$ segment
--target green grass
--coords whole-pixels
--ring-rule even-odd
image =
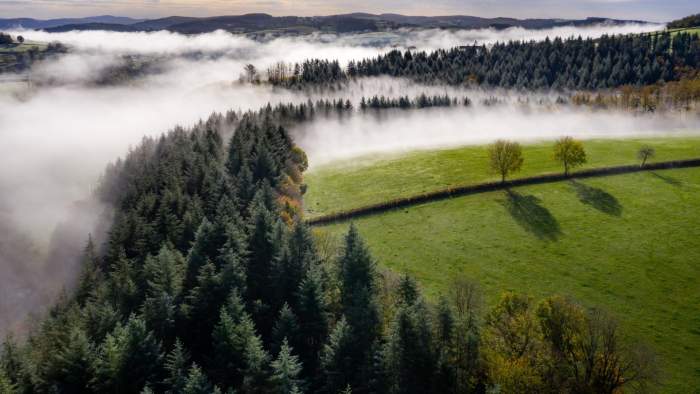
[[[487,148],[483,146],[470,146],[454,149],[416,152],[387,158],[369,157],[311,169],[305,178],[308,185],[308,191],[304,198],[307,217],[314,217],[334,212],[382,202],[387,200],[449,187],[495,180],[500,178],[488,170],[488,157]],[[652,161],[661,161],[700,157],[700,138],[661,138],[642,140],[596,140],[584,141],[589,161],[583,168],[636,163],[636,152],[641,145],[646,144],[656,147],[657,155]],[[562,171],[559,165],[552,160],[552,142],[524,146],[523,153],[525,161],[521,172],[514,176],[519,177]]]
[[[36,42],[30,41],[26,41],[22,44],[16,43],[8,45],[0,45],[0,53],[11,54],[21,53],[28,51],[33,48],[36,48],[41,51],[46,49],[47,45],[46,43]]]
[[[564,182],[513,189],[514,194],[494,192],[434,202],[357,219],[355,223],[380,264],[399,272],[408,272],[417,278],[431,298],[444,291],[452,276],[463,274],[480,282],[488,303],[493,303],[502,291],[511,290],[526,293],[538,298],[556,294],[572,296],[587,306],[602,306],[618,317],[625,333],[634,341],[639,340],[649,344],[659,353],[663,375],[662,392],[687,393],[700,387],[700,197],[700,169],[693,168],[639,173],[590,179],[574,183]],[[397,190],[412,190],[460,180],[466,176],[467,153],[481,154],[480,147],[412,155],[415,161],[429,165],[427,170],[416,164],[410,171],[421,171],[403,180],[413,184],[400,186]],[[607,149],[599,142],[589,142],[587,146],[594,157],[607,159],[606,164],[616,164],[618,156],[630,158],[637,142],[626,144],[610,143]],[[697,140],[670,140],[655,144],[659,150],[659,159],[670,159],[670,148],[681,157],[697,154]],[[376,167],[350,170],[347,183],[363,178],[363,173],[379,182],[381,174],[392,173],[391,162],[379,162]],[[347,222],[318,228],[337,236],[347,231]],[[545,147],[528,148],[528,157],[547,154]],[[436,169],[459,171],[459,175],[435,174]],[[333,184],[343,186],[345,191],[355,188],[333,178]],[[386,176],[385,180],[395,189],[401,182]],[[543,163],[534,167],[544,170],[550,169]],[[453,160],[451,166],[438,158]],[[682,148],[693,141],[695,148]],[[383,194],[378,190],[365,197]]]
[[[700,34],[700,27],[692,27],[690,28],[686,28],[668,29],[667,31],[674,35],[682,32],[692,34]]]

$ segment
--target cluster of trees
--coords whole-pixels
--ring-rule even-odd
[[[561,99],[565,102],[569,102],[575,105],[597,108],[615,108],[648,112],[671,110],[691,110],[695,108],[700,100],[700,78],[685,78],[678,81],[642,86],[623,86],[613,92],[599,92],[594,94],[586,92],[581,92],[574,94],[568,99]]]
[[[667,24],[667,28],[670,29],[688,28],[695,27],[700,27],[700,14],[695,14],[671,22]]]
[[[517,142],[504,140],[497,140],[494,144],[489,147],[489,152],[490,166],[491,170],[500,175],[502,182],[505,182],[507,176],[513,173],[520,171],[524,161],[521,145]],[[571,169],[582,165],[586,163],[586,154],[582,143],[569,136],[558,139],[555,143],[553,151],[553,159],[564,166],[564,174],[568,176]]]
[[[507,176],[519,171],[522,167],[524,160],[521,146],[518,142],[503,140],[498,140],[489,147],[489,159],[490,169],[501,176],[501,181],[505,182]],[[559,163],[564,167],[564,173],[567,177],[573,168],[583,165],[587,162],[586,153],[582,142],[567,136],[556,140],[553,149],[553,159]],[[640,166],[644,167],[649,159],[653,158],[657,151],[652,147],[648,145],[642,145],[637,152],[637,157],[641,162]]]
[[[14,41],[12,37],[8,34],[1,32],[0,33],[0,45],[8,45],[13,43]]]
[[[279,62],[267,69],[267,74],[268,82],[276,85],[288,87],[303,86],[309,84],[322,84],[329,85],[347,80],[347,74],[342,68],[337,60],[314,59],[310,59],[293,65],[282,62]]]
[[[291,74],[285,73],[284,79],[272,78],[271,83],[289,87],[313,84],[332,84],[352,78],[384,75],[409,78],[424,83],[473,84],[495,87],[522,89],[588,90],[619,87],[625,85],[648,85],[663,81],[677,80],[690,70],[697,69],[700,64],[700,40],[697,34],[679,33],[674,35],[665,32],[652,35],[634,35],[604,36],[598,39],[573,38],[526,42],[515,41],[506,43],[497,43],[492,46],[464,46],[447,50],[437,50],[429,53],[397,50],[373,58],[350,62],[346,70],[341,69],[336,61],[310,60],[293,66]]]
[[[0,58],[0,73],[5,72],[20,72],[29,69],[33,63],[60,54],[67,52],[67,47],[60,43],[56,42],[52,42],[43,48],[36,46],[32,46],[25,50],[11,50],[3,52]],[[0,45],[14,44],[13,38],[6,34],[0,32]],[[25,39],[21,36],[16,36],[16,42],[22,44]]]
[[[0,390],[4,393],[244,393],[478,393],[504,391],[612,393],[650,380],[654,360],[646,353],[624,346],[614,319],[556,296],[537,304],[528,297],[508,293],[487,313],[481,312],[477,288],[467,281],[457,281],[448,296],[434,306],[424,299],[412,278],[381,273],[356,229],[352,225],[339,248],[323,242],[300,220],[298,208],[302,193],[302,175],[307,166],[306,157],[285,131],[300,113],[309,116],[314,104],[268,106],[257,112],[216,114],[188,130],[179,127],[159,138],[150,138],[107,169],[99,191],[100,198],[114,207],[113,225],[103,246],[87,242],[80,281],[74,292],[64,297],[32,331],[23,345],[7,339],[0,354]]]
[[[421,108],[440,107],[448,107],[461,105],[467,107],[471,105],[471,100],[466,96],[461,99],[455,98],[451,98],[447,95],[438,95],[430,96],[422,94],[411,100],[408,96],[403,96],[396,98],[381,96],[376,95],[370,98],[362,97],[360,103],[360,110],[375,109],[400,108],[401,109]]]

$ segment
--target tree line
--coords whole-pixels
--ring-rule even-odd
[[[114,218],[105,243],[87,242],[83,258],[83,268],[77,288],[63,297],[36,326],[22,344],[6,339],[0,354],[0,390],[4,393],[388,393],[582,392],[612,393],[651,382],[655,362],[650,353],[624,342],[614,318],[597,309],[588,309],[560,296],[537,301],[524,295],[505,293],[493,308],[484,309],[476,284],[459,278],[436,304],[426,300],[413,278],[381,271],[354,225],[338,244],[316,234],[300,219],[306,156],[288,134],[288,127],[311,116],[317,107],[313,104],[267,106],[256,112],[216,114],[189,129],[178,127],[158,138],[148,138],[106,170],[97,195],[114,208]]]
[[[625,85],[639,86],[676,80],[698,68],[700,64],[700,40],[697,34],[663,32],[652,35],[605,35],[598,39],[569,38],[565,39],[558,38],[535,42],[512,41],[505,43],[500,42],[488,47],[484,45],[467,45],[445,50],[441,49],[430,52],[393,50],[377,57],[350,62],[344,70],[337,61],[311,59],[294,65],[272,67],[268,74],[269,83],[287,87],[303,87],[311,85],[332,85],[358,77],[382,76],[405,77],[421,83],[444,83],[452,85],[474,85],[516,89],[593,90],[619,87]]]
[[[696,27],[700,26],[700,13],[682,18],[671,22],[667,24],[667,29],[689,28]]]
[[[360,103],[360,110],[398,108],[403,109],[420,108],[460,106],[469,107],[473,102],[466,96],[460,99],[455,97],[451,98],[447,94],[443,95],[431,95],[422,94],[412,99],[407,96],[402,96],[395,98],[375,95],[369,98],[362,97]]]
[[[489,155],[489,168],[495,173],[501,176],[501,182],[505,182],[507,176],[520,171],[524,162],[522,147],[518,142],[505,140],[500,139],[494,142],[488,149]],[[571,170],[582,165],[587,163],[587,156],[582,142],[569,136],[565,136],[556,140],[553,146],[553,159],[564,167],[564,176],[569,176]],[[644,167],[650,159],[656,155],[656,149],[649,145],[642,145],[637,152],[637,159],[641,160],[640,166]]]

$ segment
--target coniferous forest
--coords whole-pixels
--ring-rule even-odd
[[[373,58],[350,62],[346,70],[342,69],[337,61],[313,59],[296,64],[281,77],[275,72],[270,80],[274,84],[291,87],[318,84],[335,84],[354,77],[382,76],[405,77],[421,83],[443,83],[453,85],[478,85],[486,87],[521,89],[588,90],[614,88],[626,85],[640,86],[669,81],[675,81],[689,73],[691,77],[700,63],[700,41],[697,34],[683,32],[673,35],[667,32],[653,34],[633,35],[603,36],[599,39],[558,38],[527,42],[515,41],[497,43],[488,48],[484,45],[464,46],[427,52],[403,51],[395,50]]]
[[[304,192],[303,173],[307,166],[305,154],[288,135],[288,126],[312,118],[319,107],[310,104],[268,106],[256,112],[217,114],[189,129],[177,128],[158,138],[148,138],[107,169],[98,192],[101,199],[116,207],[112,227],[103,246],[90,240],[85,247],[82,272],[76,292],[64,296],[21,344],[9,338],[3,345],[0,366],[0,391],[7,393],[422,393],[552,392],[612,393],[626,387],[644,387],[655,379],[653,353],[625,341],[613,316],[557,296],[541,300],[506,292],[494,307],[484,308],[477,283],[458,277],[438,302],[428,302],[414,279],[380,270],[358,231],[353,226],[336,247],[315,235],[298,214]]]

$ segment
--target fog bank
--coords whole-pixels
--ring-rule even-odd
[[[700,135],[700,115],[640,115],[609,111],[592,111],[585,108],[569,108],[549,109],[524,107],[507,104],[493,107],[477,106],[468,109],[462,108],[411,110],[394,110],[383,112],[378,116],[369,111],[361,116],[340,119],[336,118],[322,120],[295,128],[296,140],[309,155],[311,166],[316,166],[339,160],[370,154],[441,148],[454,146],[487,144],[502,138],[519,141],[525,143],[552,140],[566,135],[582,139],[662,137]]]

